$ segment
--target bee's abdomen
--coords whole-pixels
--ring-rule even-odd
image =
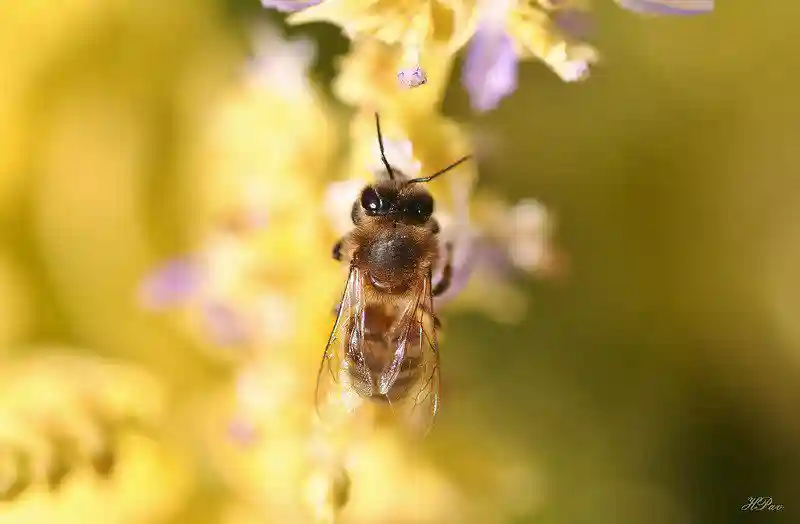
[[[419,362],[419,347],[408,341],[405,356],[393,381],[381,387],[382,378],[385,373],[389,379],[389,368],[401,343],[400,336],[394,325],[397,320],[396,313],[382,306],[370,305],[365,310],[360,334],[353,324],[348,329],[348,345],[346,359],[349,386],[362,397],[382,402],[398,400],[405,397],[420,375]]]
[[[419,378],[420,374],[418,366],[414,365],[400,372],[385,395],[374,395],[370,398],[376,401],[383,402],[400,400],[406,398]],[[375,378],[379,379],[379,376]]]
[[[386,368],[384,359],[374,358],[372,352],[366,351],[363,360],[360,355],[350,355],[347,360],[348,376],[351,388],[363,398],[381,402],[393,401],[405,398],[412,387],[419,377],[419,369],[415,358],[411,357],[405,358],[398,374],[385,393],[381,393],[381,380]],[[389,354],[386,343],[379,343],[387,355],[393,354],[393,350]],[[375,349],[375,343],[368,343],[369,349]]]

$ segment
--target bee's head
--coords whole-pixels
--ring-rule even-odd
[[[398,222],[416,225],[423,225],[430,219],[434,209],[434,201],[430,193],[422,185],[449,171],[470,158],[469,156],[464,157],[445,168],[429,176],[411,179],[406,179],[390,165],[385,155],[380,127],[380,120],[377,113],[375,114],[377,135],[382,161],[386,169],[387,179],[383,179],[372,185],[367,186],[362,192],[359,199],[359,204],[364,215],[371,217],[388,217]]]
[[[371,217],[387,217],[396,221],[412,225],[424,225],[432,216],[434,209],[434,200],[430,193],[422,186],[406,182],[399,182],[392,180],[385,180],[373,185],[369,185],[363,189],[359,198],[359,204],[364,215]]]

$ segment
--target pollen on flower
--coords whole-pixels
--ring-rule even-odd
[[[401,69],[397,74],[398,82],[402,87],[409,88],[415,88],[427,83],[427,76],[418,64],[412,68]]]
[[[421,86],[427,82],[427,76],[420,66],[420,52],[418,47],[414,46],[406,49],[403,54],[402,62],[404,65],[397,74],[399,84],[403,87],[408,88],[413,88]]]

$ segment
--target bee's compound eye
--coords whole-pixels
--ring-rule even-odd
[[[432,196],[426,193],[416,196],[409,204],[406,213],[411,218],[416,221],[425,222],[430,218],[434,210],[434,202]]]
[[[373,187],[367,187],[362,193],[360,200],[361,205],[368,215],[384,213],[390,208],[390,203],[379,195]]]

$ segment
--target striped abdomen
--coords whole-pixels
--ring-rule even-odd
[[[351,388],[361,396],[368,399],[383,402],[400,400],[406,397],[420,377],[420,342],[408,334],[418,333],[419,329],[398,326],[395,317],[389,314],[381,307],[370,307],[365,310],[363,334],[352,325],[348,331],[348,341],[346,359],[347,377]],[[397,369],[392,369],[394,357],[401,344],[405,345],[403,359]]]

